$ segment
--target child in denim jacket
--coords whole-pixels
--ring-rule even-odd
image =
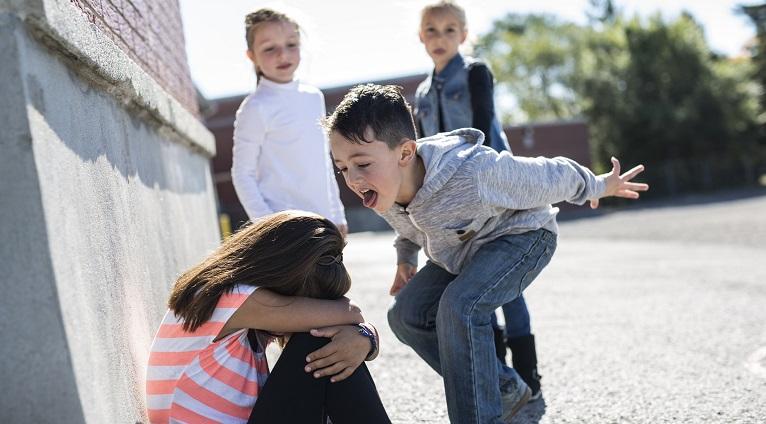
[[[484,144],[500,152],[505,151],[512,152],[494,110],[493,76],[486,64],[473,58],[462,56],[458,51],[459,46],[464,42],[467,34],[465,12],[460,6],[446,0],[424,7],[421,13],[420,39],[434,63],[434,71],[419,86],[416,92],[415,118],[421,136],[426,137],[439,133],[469,127],[478,129],[485,134]],[[532,402],[542,397],[534,336],[531,332],[529,313],[523,295],[502,307],[506,325],[504,331],[497,326],[494,311],[492,317],[497,356],[504,362],[507,345],[510,349],[513,366],[532,391]]]
[[[613,171],[598,176],[568,158],[522,158],[482,146],[484,135],[478,130],[466,128],[415,141],[415,126],[406,101],[397,87],[368,85],[354,87],[325,122],[334,161],[349,188],[361,198],[364,205],[382,216],[396,232],[397,270],[391,291],[397,294],[388,314],[389,325],[399,340],[413,348],[443,379],[451,423],[505,423],[530,399],[531,391],[515,371],[496,360],[490,316],[496,308],[517,298],[549,262],[556,247],[556,209],[550,204],[565,201],[580,204],[589,201],[596,208],[600,197],[615,196],[635,199],[648,185],[630,182],[644,168],[640,165],[621,175],[619,162],[612,158]],[[417,252],[423,247],[429,263],[417,271]]]

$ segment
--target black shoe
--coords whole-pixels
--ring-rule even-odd
[[[504,332],[502,328],[493,327],[494,338],[496,353],[497,356],[502,363],[507,365],[506,358],[506,350],[507,348],[505,342],[504,336]]]
[[[530,401],[538,400],[541,396],[541,386],[540,382],[541,378],[537,370],[537,360],[534,336],[530,335],[507,339],[507,346],[510,348],[512,356],[512,366],[530,388],[532,392]]]

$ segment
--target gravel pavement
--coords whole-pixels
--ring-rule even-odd
[[[559,248],[551,264],[525,293],[537,342],[544,399],[526,406],[512,422],[518,423],[766,423],[766,190],[681,198],[671,202],[646,202],[639,208],[611,211],[560,222]],[[392,233],[352,233],[344,256],[354,281],[350,296],[361,306],[367,319],[379,327],[383,341],[381,356],[369,365],[385,405],[394,423],[448,423],[442,379],[391,333],[384,316],[391,299],[387,293],[395,271]]]

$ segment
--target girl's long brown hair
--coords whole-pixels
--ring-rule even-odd
[[[181,275],[175,283],[168,303],[169,307],[183,322],[183,328],[187,331],[193,331],[211,318],[220,296],[232,290],[235,285],[244,284],[266,288],[283,295],[336,299],[344,295],[350,289],[350,278],[342,261],[342,252],[345,242],[339,230],[331,221],[318,215],[300,211],[284,211],[267,216],[248,225],[223,242],[221,246],[207,258]]]

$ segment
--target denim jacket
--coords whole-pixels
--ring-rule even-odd
[[[438,75],[431,74],[418,87],[416,91],[415,108],[415,117],[420,126],[422,132],[421,137],[428,137],[440,133],[438,108],[441,103],[442,119],[445,131],[451,131],[456,129],[473,127],[473,114],[469,81],[469,73],[471,66],[478,60],[457,54]],[[510,151],[507,139],[495,115],[492,120],[490,134],[486,134],[487,145],[498,151]]]

